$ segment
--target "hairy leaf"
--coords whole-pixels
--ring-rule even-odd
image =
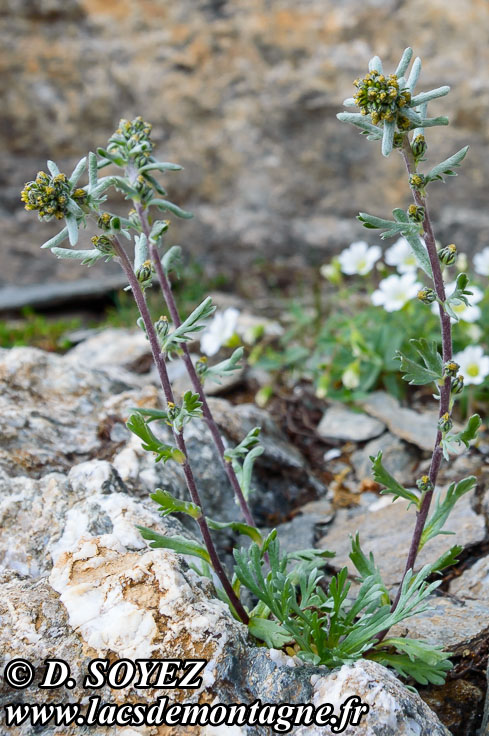
[[[136,525],[136,527],[140,532],[142,537],[146,540],[151,542],[150,547],[154,549],[161,548],[171,549],[179,554],[194,556],[200,558],[210,564],[211,560],[209,554],[205,548],[198,543],[194,541],[178,535],[167,537],[142,526]]]
[[[382,463],[382,451],[379,451],[377,456],[369,456],[372,463],[372,472],[375,481],[386,487],[379,492],[382,494],[392,493],[394,496],[394,500],[401,497],[415,504],[418,509],[420,500],[417,495],[403,487],[385,468]]]

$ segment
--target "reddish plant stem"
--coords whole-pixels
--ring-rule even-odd
[[[442,450],[441,445],[442,433],[438,428],[428,475],[434,490],[425,493],[421,506],[416,515],[416,522],[403,576],[391,610],[395,610],[399,601],[403,582],[408,570],[413,569],[419,549],[419,545],[430,507],[442,458]],[[423,225],[424,237],[431,266],[435,291],[439,301],[444,302],[446,298],[441,265],[438,257],[435,239],[426,200],[416,189],[412,188],[413,197],[416,205],[424,208],[425,215]],[[442,339],[442,355],[444,364],[452,359],[452,334],[450,318],[439,302],[439,311]],[[450,377],[446,377],[440,389],[439,417],[449,411],[451,381]],[[416,172],[416,165],[407,134],[404,138],[402,154],[409,176]],[[384,637],[387,632],[382,632]]]
[[[212,414],[202,385],[191,359],[188,347],[184,342],[183,347],[183,360],[194,390],[199,396],[202,406],[203,415],[212,436],[213,440],[246,522],[252,526],[256,526],[248,504],[243,493],[236,474],[231,464],[224,459],[225,448],[217,425]],[[169,309],[170,315],[175,327],[179,327],[182,324],[169,280],[164,271],[156,246],[150,243],[150,255],[156,271],[164,299]],[[149,240],[149,227],[146,213],[140,204],[136,204],[136,209],[144,231]]]
[[[188,459],[183,433],[172,430],[178,449],[185,455],[185,462],[182,466],[188,490],[192,500],[201,510],[201,515],[196,519],[211,560],[212,566],[238,616],[245,624],[249,623],[249,618],[243,606],[235,593],[217,554],[205,517],[203,506]],[[127,277],[144,324],[167,403],[174,402],[173,393],[164,359],[159,346],[158,340],[144,295],[125,250],[118,239],[113,237],[114,247],[122,267]]]

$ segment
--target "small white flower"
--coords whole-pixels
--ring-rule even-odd
[[[474,263],[474,268],[477,273],[484,276],[489,276],[489,247],[486,247],[480,252],[474,255],[473,261]]]
[[[370,272],[374,264],[381,257],[381,248],[376,245],[369,247],[367,243],[363,241],[358,241],[353,243],[339,255],[338,260],[340,264],[342,272],[348,275],[365,275]]]
[[[349,364],[342,374],[342,382],[345,387],[349,389],[355,389],[359,387],[360,381],[360,364],[358,360],[356,360]]]
[[[224,344],[232,337],[235,332],[238,318],[240,313],[236,308],[231,307],[222,312],[217,312],[203,333],[200,340],[201,351],[208,356],[215,355]]]
[[[408,242],[404,237],[400,237],[391,247],[386,250],[385,255],[385,262],[389,265],[397,268],[397,271],[402,274],[416,271],[418,266],[416,259],[411,247]]]
[[[410,272],[399,276],[394,274],[381,281],[377,290],[373,292],[371,299],[374,305],[379,306],[383,306],[386,311],[391,312],[400,310],[409,301],[416,296],[418,292],[422,287],[421,283],[417,282],[415,273]]]
[[[469,285],[469,289],[472,293],[472,295],[468,297],[469,305],[463,303],[455,304],[451,303],[450,306],[457,315],[460,320],[470,323],[475,322],[481,317],[481,310],[477,305],[483,298],[483,293],[477,286]],[[452,295],[456,287],[456,282],[452,282],[445,285],[445,292],[447,297]],[[439,310],[438,305],[435,301],[431,307],[434,314],[439,315]],[[452,323],[457,322],[452,317]]]
[[[464,377],[464,381],[466,385],[471,384],[480,385],[489,374],[489,356],[484,354],[481,346],[469,346],[454,356],[454,361],[460,365],[460,372]]]

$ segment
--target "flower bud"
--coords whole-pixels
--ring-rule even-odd
[[[419,135],[412,141],[411,147],[413,154],[416,160],[420,160],[426,152],[427,146],[424,135]]]
[[[398,148],[399,149],[403,147],[403,143],[405,135],[404,133],[400,132],[396,132],[394,133],[393,144],[394,148]]]
[[[459,374],[453,380],[452,378],[451,387],[451,393],[455,395],[459,394],[463,391],[464,387],[464,379],[463,375]]]
[[[425,184],[425,179],[423,175],[417,174],[411,174],[409,178],[409,183],[411,187],[417,191],[423,192]]]
[[[450,361],[444,364],[444,374],[445,376],[454,377],[456,376],[460,367],[457,363],[453,361]]]
[[[105,254],[110,255],[115,253],[113,245],[111,239],[104,235],[99,236],[94,236],[90,239],[92,243],[96,249]]]
[[[97,220],[97,226],[101,229],[106,230],[110,229],[110,224],[112,216],[107,212],[103,212],[105,213],[101,213]]]
[[[412,222],[421,223],[425,220],[425,211],[424,207],[415,205],[416,204],[411,204],[408,209],[408,217]]]
[[[447,412],[441,416],[438,422],[438,428],[444,433],[445,433],[451,430],[453,426],[453,422],[448,412]]]
[[[417,293],[417,297],[422,303],[427,304],[432,304],[436,299],[436,295],[435,291],[431,288],[425,287]]]
[[[147,281],[151,278],[152,272],[152,265],[150,260],[147,260],[139,267],[136,273],[136,276],[139,282],[139,283],[143,283]]]
[[[163,339],[167,335],[169,328],[169,324],[168,319],[165,315],[161,315],[154,325],[157,334],[160,339]]]
[[[415,482],[419,490],[423,493],[429,492],[433,491],[434,487],[428,475],[424,475]]]
[[[453,265],[456,259],[457,255],[457,249],[455,244],[451,244],[438,250],[438,255],[440,262],[447,266]]]

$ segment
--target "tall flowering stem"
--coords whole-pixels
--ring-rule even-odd
[[[187,344],[183,344],[183,360],[194,390],[199,396],[202,406],[203,415],[208,427],[241,510],[244,518],[249,525],[256,526],[247,502],[242,491],[238,478],[230,462],[226,461],[224,456],[225,448],[217,425],[211,411],[201,382],[193,365]],[[182,323],[173,294],[170,282],[162,266],[156,245],[150,243],[150,256],[156,272],[163,296],[168,308],[175,327],[179,327]],[[135,207],[139,217],[143,231],[149,240],[150,230],[146,211],[140,203],[135,203]]]
[[[245,624],[249,623],[249,618],[242,604],[236,595],[217,554],[204,513],[203,507],[192,470],[188,461],[186,446],[182,431],[178,432],[173,430],[174,438],[177,446],[184,456],[183,470],[188,490],[194,504],[200,507],[201,513],[196,519],[212,563],[213,568],[238,616]],[[167,403],[174,403],[174,397],[165,362],[159,346],[158,339],[143,292],[127,255],[118,238],[114,236],[113,241],[115,252],[126,275],[139,311],[143,320],[144,324]]]
[[[426,199],[416,188],[411,187],[415,204],[424,209],[425,216],[423,223],[424,238],[432,270],[434,289],[439,300],[438,304],[442,339],[442,357],[445,364],[452,360],[452,329],[450,317],[444,309],[440,302],[445,302],[446,297],[442,271]],[[404,580],[407,571],[414,568],[422,533],[427,519],[442,458],[442,449],[441,445],[442,431],[438,427],[429,472],[429,478],[432,490],[426,492],[421,506],[416,515],[416,522],[402,580]],[[451,376],[446,376],[440,391],[439,419],[449,411],[451,388]],[[410,143],[407,135],[405,134],[401,151],[408,173],[410,177],[416,173],[416,164]],[[393,603],[393,611],[397,606],[399,599],[401,586]]]

